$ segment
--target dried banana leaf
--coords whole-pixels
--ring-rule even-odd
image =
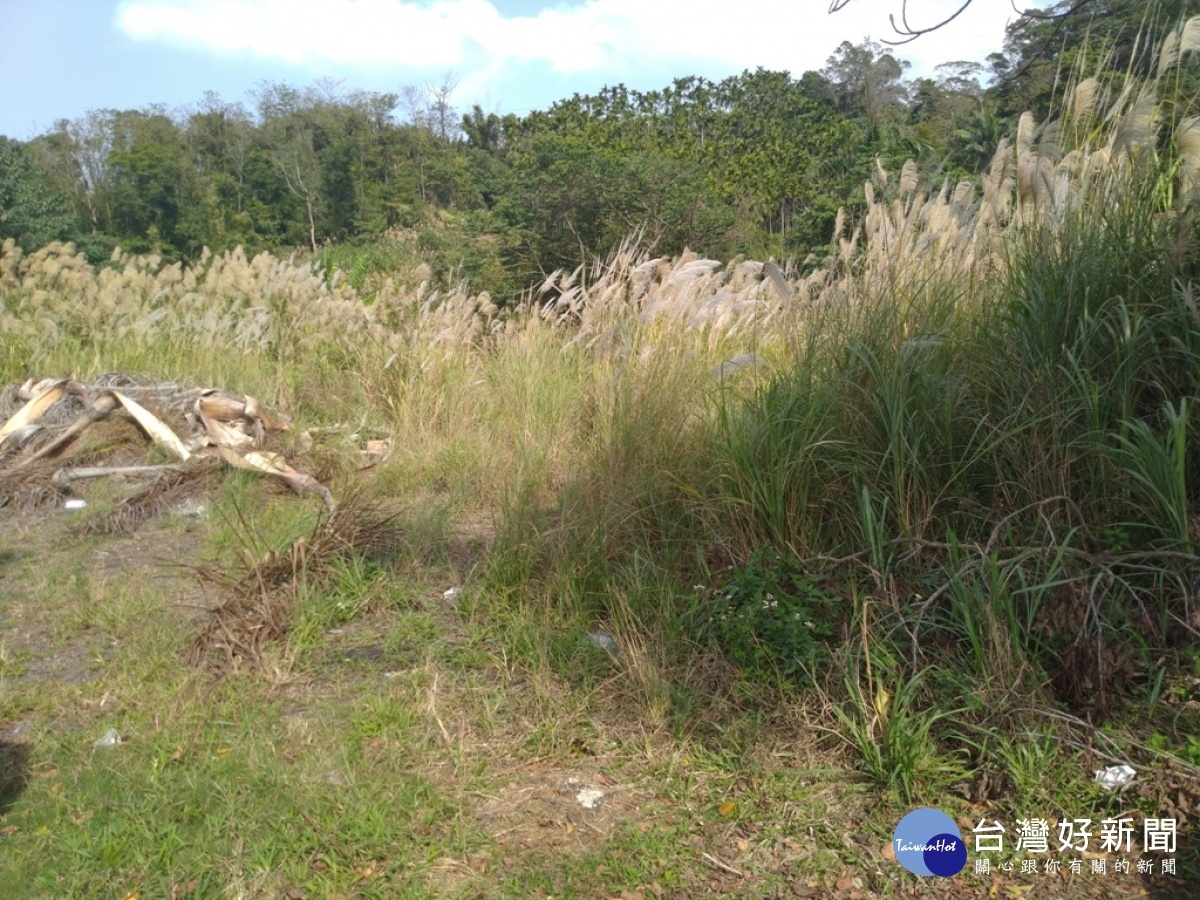
[[[37,393],[0,428],[0,448],[11,434],[40,419],[42,415],[62,397],[65,392],[68,381],[64,379],[60,379],[49,384]]]
[[[169,449],[186,462],[192,455],[172,429],[156,416],[131,398],[114,389],[111,393],[130,414],[150,437]]]
[[[240,453],[230,447],[220,446],[218,450],[222,458],[232,466],[278,477],[298,493],[312,492],[320,495],[331,513],[335,511],[336,504],[329,490],[316,479],[311,476],[296,470],[287,463],[282,454],[265,451],[252,450]]]

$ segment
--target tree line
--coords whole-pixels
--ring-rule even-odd
[[[51,240],[71,240],[99,262],[115,247],[184,259],[241,245],[248,251],[368,243],[398,229],[410,232],[460,274],[518,287],[532,277],[605,250],[633,231],[668,254],[687,246],[708,255],[803,256],[827,245],[839,207],[855,212],[862,185],[878,160],[888,168],[914,157],[934,176],[960,178],[978,175],[1022,111],[1049,116],[1070,73],[1118,73],[1149,62],[1137,49],[1152,44],[1187,15],[1189,0],[1171,0],[1145,5],[1113,0],[1090,0],[1086,15],[1017,21],[1009,30],[1004,51],[985,60],[946,63],[931,77],[909,79],[907,63],[881,44],[844,42],[820,70],[794,75],[760,69],[718,81],[692,76],[647,93],[618,85],[588,96],[577,95],[522,117],[453,107],[454,82],[387,93],[347,90],[329,80],[304,88],[281,83],[261,84],[242,104],[208,93],[192,109],[95,110],[24,142],[0,137],[0,234],[31,250]],[[1193,71],[1176,88],[1181,101],[1199,88]]]

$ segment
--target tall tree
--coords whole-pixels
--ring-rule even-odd
[[[139,112],[121,112],[113,119],[113,143],[107,160],[114,234],[133,241],[135,245],[143,243],[146,249],[165,250],[174,254],[182,249],[180,226],[183,212],[190,199],[187,195],[189,170],[187,149],[179,128],[160,108]]]
[[[845,114],[864,117],[872,134],[886,116],[899,116],[908,97],[908,87],[903,77],[911,63],[898,59],[879,44],[866,39],[856,46],[844,41],[829,58],[822,73],[833,86],[839,107]]]
[[[69,207],[66,192],[53,190],[25,146],[6,137],[0,136],[0,242],[11,238],[28,253],[54,240],[68,240],[73,230],[74,218]]]
[[[79,218],[82,230],[92,234],[111,233],[112,220],[107,181],[108,158],[113,142],[115,110],[94,110],[75,120],[60,119],[49,132],[30,142],[29,149],[54,188],[68,194]]]
[[[318,250],[317,223],[323,212],[320,208],[320,181],[321,176],[319,150],[324,139],[311,113],[316,104],[312,91],[307,94],[284,83],[264,83],[254,94],[261,124],[270,154],[288,190],[303,206],[306,221],[308,242],[312,251]]]

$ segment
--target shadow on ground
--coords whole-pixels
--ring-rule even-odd
[[[28,745],[5,739],[0,736],[0,816],[5,815],[24,790],[27,783],[27,761],[29,753]]]

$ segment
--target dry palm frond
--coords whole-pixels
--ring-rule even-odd
[[[60,467],[57,462],[51,461],[14,471],[8,470],[0,472],[0,508],[31,509],[59,501],[62,495],[58,487],[53,484],[52,479],[53,473]]]
[[[136,401],[117,390],[112,390],[112,395],[130,414],[146,434],[185,461],[189,459],[190,452],[172,429],[156,416]]]
[[[63,490],[54,479],[54,474],[62,468],[62,460],[44,459],[20,468],[8,468],[0,471],[0,508],[32,509],[61,502],[64,495]],[[108,455],[101,451],[94,450],[77,454],[70,457],[75,465],[88,465],[104,460]]]
[[[270,417],[254,397],[235,400],[216,391],[200,391],[175,384],[140,382],[129,377],[109,375],[86,384],[65,379],[0,390],[0,414],[9,414],[1,430],[5,444],[0,449],[0,505],[18,504],[28,506],[55,499],[58,485],[84,477],[160,476],[167,479],[162,490],[175,489],[176,468],[150,465],[146,437],[167,449],[186,466],[196,450],[204,451],[211,443],[217,451],[204,454],[210,459],[215,455],[234,467],[249,469],[281,479],[298,492],[317,492],[332,511],[335,503],[327,488],[313,477],[292,467],[280,454],[263,448],[264,441],[291,427],[287,421]],[[154,490],[144,491],[109,524],[125,529],[145,519],[156,507]],[[88,467],[86,474],[79,467],[86,445],[100,445],[103,467]],[[192,431],[186,444],[164,417]],[[69,455],[75,467],[62,467]]]
[[[217,461],[210,459],[199,459],[184,467],[155,479],[146,487],[121,501],[113,511],[103,516],[87,520],[82,529],[84,533],[132,533],[143,523],[162,514],[205,491],[213,475],[220,471]]]
[[[264,648],[288,635],[298,590],[329,577],[338,561],[356,557],[371,558],[393,553],[403,544],[403,536],[396,523],[397,515],[386,511],[381,500],[362,491],[350,494],[332,514],[320,520],[309,538],[300,538],[281,551],[263,549],[243,520],[241,538],[243,550],[239,564],[230,568],[212,564],[194,569],[201,586],[215,590],[225,598],[211,610],[195,636],[188,653],[188,662],[193,665],[209,662],[219,669],[259,664]]]
[[[62,455],[71,445],[78,438],[93,425],[104,420],[120,406],[119,401],[110,393],[99,394],[94,401],[86,405],[75,421],[66,428],[54,435],[53,439],[33,452],[22,455],[11,465],[12,469],[22,469],[44,459],[52,459]]]
[[[41,385],[34,396],[29,399],[27,403],[9,417],[0,430],[0,448],[14,434],[38,422],[47,411],[58,402],[65,392],[68,380],[63,379]]]

